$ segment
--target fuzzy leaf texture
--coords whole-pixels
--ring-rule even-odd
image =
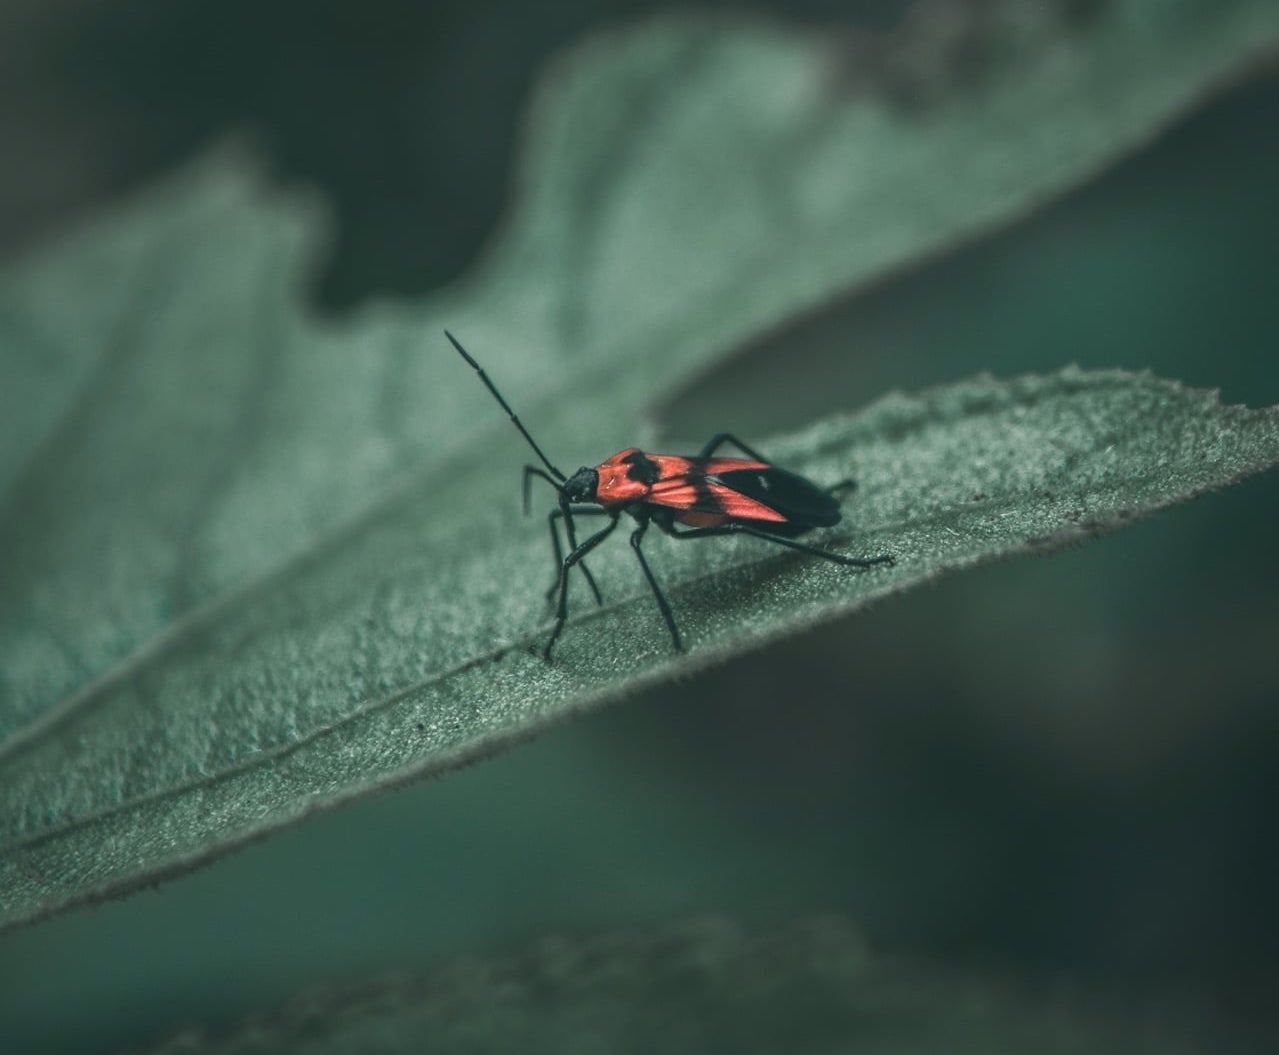
[[[898,567],[857,574],[748,543],[649,546],[692,651],[676,658],[624,541],[592,561],[610,604],[588,609],[580,592],[555,665],[531,657],[551,570],[544,524],[519,518],[516,476],[529,452],[440,334],[449,325],[483,361],[549,451],[570,471],[638,440],[641,410],[752,335],[828,298],[1013,219],[1125,153],[1275,45],[1279,8],[1246,0],[1217,4],[1114,2],[1071,33],[1022,30],[985,75],[937,105],[908,110],[846,76],[845,58],[826,38],[726,23],[664,21],[598,40],[566,57],[548,78],[531,116],[519,205],[502,239],[472,279],[408,311],[378,310],[336,327],[304,313],[296,290],[321,224],[297,199],[267,194],[245,158],[229,150],[0,281],[0,560],[0,927],[139,886],[354,796],[473,759],[583,708],[833,616],[956,567],[1080,538],[1273,464],[1279,445],[1275,418],[1143,376],[1069,373],[1008,383],[985,379],[879,404],[762,448],[781,463],[827,482],[852,474],[862,482],[842,526],[819,540],[849,554],[896,553]]]

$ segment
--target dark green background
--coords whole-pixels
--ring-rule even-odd
[[[327,816],[160,890],[0,938],[0,1017],[6,1050],[114,1051],[194,1022],[217,1026],[273,1005],[301,986],[514,948],[542,935],[662,924],[697,912],[725,912],[759,928],[834,908],[859,921],[876,946],[975,969],[1080,980],[1105,992],[1151,994],[1275,1041],[1279,880],[1276,553],[1279,480],[1272,475],[1082,549],[980,571],[602,713],[460,773]],[[548,53],[647,4],[532,4],[89,2],[14,5],[4,43],[2,249],[12,258],[230,132],[250,130],[286,179],[318,185],[333,204],[337,235],[314,290],[318,309],[338,313],[371,296],[412,296],[461,275],[500,221],[524,95]],[[834,410],[826,393],[914,388],[986,370],[1002,375],[1078,364],[1147,368],[1255,405],[1278,403],[1279,79],[1263,71],[1134,158],[1023,224],[773,334],[660,412],[668,434],[691,438],[724,428],[759,437]],[[849,18],[880,35],[894,32],[905,4],[787,4],[806,20]]]

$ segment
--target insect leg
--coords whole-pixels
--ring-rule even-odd
[[[648,518],[643,518],[632,534],[630,541],[653,593],[672,638],[674,649],[678,652],[684,651],[681,639],[669,605],[652,572],[642,551],[642,541],[648,525]]]
[[[559,499],[559,510],[552,513],[548,522],[552,540],[555,568],[555,578],[546,594],[549,603],[553,598],[559,583],[559,572],[562,561],[562,550],[554,521],[559,516],[565,520],[570,550],[575,549],[577,544],[575,528],[572,517],[574,513],[583,513],[595,507],[579,507],[571,510],[560,484],[544,470],[535,465],[525,465],[522,478],[522,488],[524,515],[530,515],[530,479],[535,476],[544,479],[556,489]],[[583,563],[581,569],[598,604],[603,604],[600,592],[592,574]]]
[[[708,458],[720,447],[727,443],[737,447],[740,451],[755,460],[768,463],[768,459],[729,433],[720,433],[711,438],[699,454],[699,458]],[[850,478],[846,478],[824,489],[830,494],[835,495],[841,492],[850,492],[856,488],[856,481]]]
[[[568,573],[575,564],[579,563],[586,554],[606,538],[617,526],[619,514],[610,512],[611,519],[609,524],[574,548],[563,560],[559,578],[559,596],[554,629],[543,650],[543,658],[549,661],[553,646],[562,630],[567,618],[567,595]]]
[[[594,516],[606,515],[607,511],[600,507],[592,505],[570,505],[566,508],[554,508],[547,517],[552,541],[555,560],[555,579],[545,594],[548,602],[552,602],[559,585],[559,575],[563,557],[556,522],[561,519],[565,521],[570,550],[577,549],[577,543],[573,517],[580,515]],[[598,605],[602,605],[602,597],[593,576],[583,560],[578,565],[587,581]]]
[[[719,433],[714,436],[706,443],[698,456],[700,458],[708,458],[720,447],[727,443],[736,447],[750,458],[760,462],[768,462],[768,459],[764,457],[738,439],[732,433]]]
[[[731,523],[717,526],[677,531],[672,528],[668,533],[674,538],[684,540],[738,534],[744,534],[780,545],[789,549],[819,557],[841,565],[865,568],[874,566],[895,564],[895,557],[889,553],[870,558],[855,558],[833,553],[826,550],[772,534],[747,524]]]
[[[523,509],[526,516],[530,514],[530,478],[534,476],[540,477],[549,483],[560,493],[561,485],[545,471],[537,466],[524,465],[522,481]]]

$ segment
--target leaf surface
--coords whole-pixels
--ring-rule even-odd
[[[546,447],[571,470],[635,441],[643,407],[752,335],[822,300],[1013,218],[1114,160],[1274,45],[1279,15],[1272,3],[1189,4],[1118,2],[1072,33],[1044,32],[994,52],[990,71],[933,105],[908,110],[845,75],[848,58],[826,38],[737,25],[667,21],[597,40],[559,63],[533,112],[519,206],[503,239],[471,281],[407,311],[384,309],[329,326],[302,313],[297,290],[320,225],[305,203],[266,192],[241,155],[223,155],[0,281],[5,444],[0,445],[0,739],[0,924],[24,920],[177,871],[328,804],[478,756],[584,707],[842,612],[955,567],[1091,533],[1272,464],[1275,420],[1146,378],[1069,374],[1008,384],[985,381],[883,403],[765,450],[818,480],[861,479],[845,525],[824,540],[849,553],[895,552],[899,567],[860,575],[743,545],[650,546],[693,652],[676,660],[624,544],[592,561],[611,602],[599,613],[580,606],[553,667],[525,654],[551,572],[543,525],[520,522],[511,479],[527,452],[438,334],[448,324],[485,363]]]

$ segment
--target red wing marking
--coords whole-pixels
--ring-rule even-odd
[[[772,522],[785,522],[786,517],[767,505],[721,484],[710,483],[708,488],[724,513],[731,519],[756,520]]]
[[[774,468],[767,463],[748,460],[724,458],[689,459],[690,467],[695,467],[697,471],[704,475],[716,475],[729,472],[752,469],[765,470]]]
[[[687,514],[699,514],[696,520],[687,515],[676,518],[682,522],[697,526],[704,526],[730,519],[770,522],[785,522],[786,518],[775,510],[718,482],[713,477],[703,477],[699,473],[687,476],[657,481],[645,498],[646,502],[675,509]],[[757,463],[731,463],[734,469],[768,467]],[[705,516],[717,517],[714,521],[704,520]]]

